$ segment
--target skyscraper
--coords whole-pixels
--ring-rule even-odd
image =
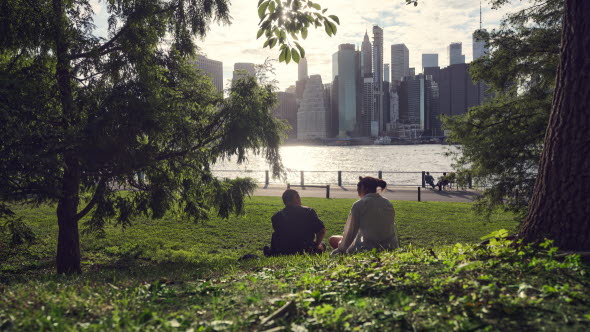
[[[298,64],[298,79],[296,82],[296,91],[295,93],[298,100],[300,100],[303,96],[304,91],[306,87],[306,83],[308,79],[308,66],[307,59],[305,58],[301,58]]]
[[[383,72],[382,74],[383,66],[383,30],[379,26],[375,25],[373,28],[373,70],[374,76],[373,74],[374,81],[376,88],[380,88],[381,84],[380,84],[383,80]]]
[[[479,29],[474,32],[472,36],[473,46],[473,60],[475,60],[486,55],[489,51],[489,50],[483,37],[487,32],[486,30],[482,28],[482,20],[481,1],[480,4],[480,25]]]
[[[328,133],[328,137],[337,137],[339,134],[339,107],[338,103],[339,99],[338,92],[338,75],[333,80],[330,89],[330,108],[328,111],[330,115],[328,118],[330,122],[328,126],[329,126],[330,130]]]
[[[425,130],[430,129],[431,125],[432,113],[433,85],[437,85],[430,78],[422,74],[413,76],[409,76],[401,83],[400,87],[401,93],[399,98],[402,99],[399,110],[400,122],[411,125],[417,125],[420,130]]]
[[[431,76],[433,81],[438,82],[439,82],[440,72],[440,67],[436,66],[438,67],[425,67],[424,70],[424,75],[429,76]]]
[[[432,67],[438,67],[438,54],[422,54],[422,69]]]
[[[398,92],[396,87],[396,89],[391,89],[390,96],[390,123],[393,124],[397,123],[399,120],[399,96]]]
[[[384,64],[384,67],[383,72],[384,76],[383,80],[386,82],[390,82],[390,65],[388,64]]]
[[[191,62],[206,75],[210,77],[218,92],[223,91],[223,65],[221,61],[212,60],[202,55],[197,55],[195,59]]]
[[[333,121],[332,116],[332,83],[325,83],[327,84],[323,84],[324,98],[324,102],[326,113],[325,117],[326,131],[326,136],[329,137],[334,137],[332,129],[332,125]]]
[[[355,46],[352,44],[340,44],[338,52],[334,53],[332,62],[333,70],[333,76],[332,95],[336,97],[332,99],[332,105],[336,105],[338,116],[338,136],[343,137],[354,135],[357,123],[357,72],[355,68]]]
[[[234,66],[233,76],[232,80],[236,80],[244,75],[250,75],[255,76],[256,74],[255,69],[255,65],[252,63],[235,63]]]
[[[439,87],[437,81],[431,81],[431,106],[430,111],[429,122],[426,129],[429,132],[430,136],[442,136],[443,134],[442,129],[442,125],[440,117]]]
[[[393,82],[398,81],[402,81],[403,77],[408,76],[409,74],[409,51],[405,44],[395,44],[391,46],[391,73],[392,71],[391,80]]]
[[[482,24],[481,1],[480,3],[480,25],[479,29],[474,31],[472,38],[473,44],[473,61],[474,61],[486,55],[489,51],[489,49],[484,38],[488,31],[482,28]],[[479,104],[482,104],[487,97],[486,95],[487,85],[482,81],[477,83],[479,95]]]
[[[462,43],[460,42],[456,42],[450,44],[447,49],[448,53],[449,61],[449,65],[460,64],[465,63],[465,55],[462,54]]]
[[[377,136],[379,132],[371,133],[371,124],[373,121],[375,113],[375,101],[374,92],[375,92],[373,79],[370,77],[366,77],[363,79],[362,92],[362,106],[361,113],[360,136]]]
[[[489,49],[487,48],[485,40],[480,37],[487,32],[486,31],[485,29],[479,29],[474,32],[472,37],[473,39],[473,60],[475,60],[486,55],[489,51]]]
[[[363,41],[361,45],[361,71],[362,77],[372,77],[373,72],[372,63],[372,45],[369,39],[367,32],[366,31]]]
[[[307,58],[301,58],[298,64],[298,81],[305,80],[308,78],[308,67]]]
[[[327,138],[326,128],[327,129],[326,121],[327,117],[326,107],[324,97],[324,89],[320,75],[311,75],[307,81],[306,87],[303,96],[297,115],[297,139],[310,139]]]
[[[403,101],[402,105],[400,105],[400,122],[407,124],[416,125],[420,124],[421,116],[421,105],[423,109],[423,100],[420,95],[423,95],[423,83],[420,76],[406,76],[400,85],[400,89],[402,92],[400,97]]]
[[[383,29],[376,25],[373,28],[373,77],[375,92],[375,111],[377,115],[372,121],[376,121],[380,132],[385,130],[385,126],[383,110]]]
[[[391,85],[389,81],[385,81],[383,82],[382,83],[383,87],[382,92],[383,90],[382,99],[382,120],[383,126],[382,131],[387,131],[387,124],[391,123],[390,108],[391,103],[390,96]]]
[[[467,64],[452,65],[440,70],[440,76],[438,84],[439,88],[440,113],[450,116],[464,114],[471,107],[479,105],[479,87],[473,82],[469,73]]]
[[[288,140],[292,140],[297,138],[297,117],[298,107],[294,93],[281,92],[277,92],[278,105],[276,107],[273,112],[273,114],[276,118],[286,120],[292,128],[287,131]]]

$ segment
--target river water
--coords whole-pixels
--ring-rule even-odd
[[[301,178],[301,171],[304,171],[304,184],[337,184],[338,178],[338,171],[342,171],[342,185],[350,185],[358,183],[358,176],[378,176],[378,171],[382,171],[382,177],[388,184],[399,185],[421,185],[421,171],[429,171],[436,178],[444,172],[452,171],[452,158],[445,153],[457,149],[452,146],[432,144],[426,145],[382,145],[360,146],[287,146],[281,147],[280,152],[286,171],[286,178],[276,179],[270,178],[270,183],[283,183],[300,184]],[[246,176],[254,178],[258,183],[265,183],[265,170],[269,169],[263,157],[250,154],[246,163],[238,164],[233,160],[220,161],[213,166],[214,174],[219,177],[234,178],[240,176]]]

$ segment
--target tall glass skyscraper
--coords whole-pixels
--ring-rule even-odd
[[[489,51],[487,47],[486,46],[486,42],[480,37],[487,32],[486,31],[485,29],[477,29],[473,34],[473,60],[475,60],[486,55]]]
[[[473,60],[477,60],[478,58],[482,57],[487,54],[489,50],[486,45],[485,41],[482,37],[488,32],[482,28],[482,17],[481,0],[480,2],[480,24],[479,29],[474,32],[472,42],[473,40]]]
[[[385,130],[385,125],[383,109],[383,29],[376,25],[373,28],[373,79],[375,91],[375,111],[372,121],[376,121],[380,132]]]
[[[423,70],[425,68],[438,67],[438,54],[422,54],[422,66]]]
[[[410,75],[409,74],[409,51],[405,44],[395,44],[391,46],[391,72],[392,70],[391,81],[393,82],[398,81],[402,81],[403,77]]]
[[[307,58],[301,58],[298,64],[298,79],[299,81],[308,79],[308,67]]]
[[[218,92],[223,92],[223,66],[222,62],[210,59],[202,55],[197,55],[195,59],[191,62],[206,75],[210,77]]]
[[[362,77],[372,77],[373,68],[372,67],[372,56],[373,58],[372,45],[366,32],[363,41],[361,45],[361,71]]]
[[[311,75],[308,79],[300,106],[297,113],[297,139],[310,139],[327,138],[327,126],[326,121],[327,117],[326,106],[324,98],[324,89],[320,75]]]
[[[348,137],[353,135],[356,127],[357,109],[357,101],[356,99],[357,93],[356,89],[357,75],[355,68],[355,46],[352,44],[340,44],[338,52],[333,54],[333,84],[332,89],[337,90],[338,124],[338,136],[343,137]]]
[[[448,53],[449,61],[449,65],[460,64],[465,63],[465,55],[462,54],[462,43],[460,42],[456,42],[450,44],[447,49]]]

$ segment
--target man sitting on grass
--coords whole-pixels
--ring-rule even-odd
[[[323,223],[312,208],[302,206],[300,197],[297,191],[288,188],[281,197],[286,207],[271,217],[274,233],[273,231],[271,242],[271,247],[265,246],[263,249],[265,256],[288,255],[302,253],[315,253],[320,254],[324,252],[327,247],[322,243],[326,230]]]

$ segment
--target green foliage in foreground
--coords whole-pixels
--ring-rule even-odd
[[[37,233],[39,243],[10,257],[12,264],[2,266],[0,285],[0,330],[105,330],[266,330],[280,325],[291,331],[402,330],[587,330],[590,326],[590,295],[585,291],[590,285],[589,268],[580,263],[577,256],[556,259],[549,243],[539,250],[528,247],[517,251],[507,240],[493,240],[486,246],[472,244],[490,229],[514,225],[509,215],[495,214],[493,223],[483,224],[471,212],[469,204],[454,203],[394,202],[404,248],[393,252],[334,257],[328,255],[267,258],[238,262],[235,257],[257,248],[268,241],[270,228],[268,218],[280,205],[280,198],[255,198],[246,204],[247,215],[225,222],[216,220],[205,224],[180,223],[170,220],[159,223],[149,221],[139,222],[124,231],[108,228],[104,239],[93,240],[85,250],[86,273],[79,276],[58,276],[43,268],[43,260],[53,254],[44,252],[56,244],[48,242],[55,230],[44,209],[19,210]],[[351,200],[304,199],[304,203],[315,207],[326,223],[329,235],[341,231]],[[287,312],[262,325],[264,318],[289,303]],[[41,267],[18,265],[27,258]],[[464,244],[448,245],[448,241],[460,241]],[[0,261],[7,259],[5,247]],[[495,236],[504,236],[509,232],[497,232]]]

